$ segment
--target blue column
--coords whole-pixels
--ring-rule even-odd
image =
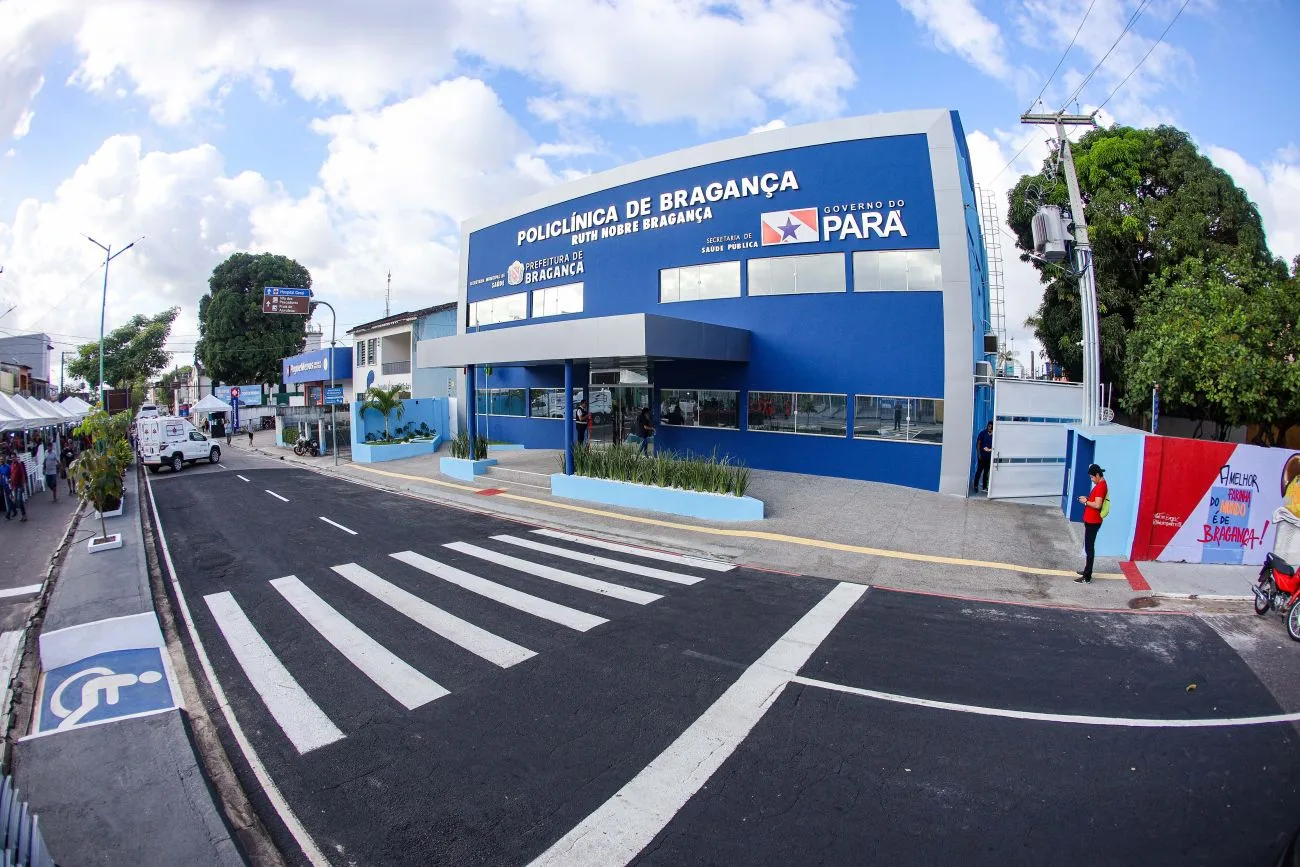
[[[570,358],[565,361],[564,376],[564,388],[565,468],[566,475],[574,475],[574,442],[575,434],[573,412],[573,362]]]
[[[466,369],[466,427],[469,440],[469,459],[473,460],[475,456],[476,398],[476,370],[474,365],[468,365]]]

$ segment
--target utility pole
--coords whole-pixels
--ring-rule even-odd
[[[391,287],[391,270],[389,270],[387,276],[387,282],[385,300],[385,319],[390,315]]]
[[[1095,425],[1099,423],[1100,396],[1100,357],[1096,286],[1092,252],[1087,230],[1085,215],[1066,126],[1097,126],[1095,119],[1092,115],[1057,113],[1027,113],[1021,115],[1021,123],[1054,126],[1062,153],[1074,227],[1075,259],[1081,305],[1084,402],[1082,424]]]

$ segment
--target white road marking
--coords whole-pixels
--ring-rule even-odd
[[[661,599],[661,595],[616,584],[535,563],[463,542],[446,543],[446,548],[564,585],[642,605]]]
[[[152,474],[145,474],[145,482],[149,495],[150,505],[169,578],[177,600],[179,610],[210,688],[233,736],[255,777],[277,814],[313,867],[330,867],[330,863],[317,846],[290,806],[244,732],[241,724],[229,702],[222,685],[216,674],[192,615],[184,590],[179,582],[152,490]]]
[[[353,536],[358,535],[358,533],[324,516],[320,516],[319,519],[326,523],[331,525]]]
[[[34,594],[40,591],[43,585],[39,583],[31,585],[27,585],[19,587],[0,590],[0,598],[5,598],[29,595]]]
[[[251,481],[249,479],[241,475],[237,474],[237,478],[238,478],[246,482],[247,482]]]
[[[410,551],[392,553],[390,556],[469,591],[530,614],[584,632],[605,623],[607,619],[551,602],[477,576]]]
[[[460,647],[504,669],[535,656],[534,652],[466,621],[400,588],[357,564],[350,563],[332,567],[334,571],[360,588],[412,620]]]
[[[1024,711],[977,706],[888,693],[810,678],[797,676],[791,680],[800,684],[852,694],[883,701],[980,715],[1048,722],[1099,726],[1153,728],[1205,728],[1255,725],[1286,722],[1300,722],[1300,712],[1248,717],[1185,719],[1154,719],[1095,716]]]
[[[532,533],[597,548],[667,562],[680,564],[715,571],[730,571],[736,568],[734,564],[699,557],[659,551],[548,529],[535,529]]]
[[[265,492],[278,499],[284,502],[289,502],[288,499],[268,489],[265,489]]]
[[[287,576],[269,582],[323,637],[378,686],[409,710],[416,708],[447,695],[449,691],[398,657],[339,613],[295,576]]]
[[[491,537],[495,540],[575,561],[623,572],[689,586],[704,581],[702,577],[675,573],[655,568],[620,561],[537,542],[530,539],[506,535],[498,535]]]
[[[300,754],[342,740],[344,735],[306,693],[278,659],[248,619],[230,592],[226,591],[204,597],[221,631],[245,674],[273,717]]]
[[[218,462],[218,467],[224,470],[224,469],[228,469],[223,464],[219,463]]]
[[[662,830],[744,740],[791,679],[868,588],[863,585],[839,583],[738,678],[684,733],[621,789],[533,862],[533,867],[573,867],[577,865],[624,865],[637,856]]]

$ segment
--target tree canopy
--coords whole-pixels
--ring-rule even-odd
[[[236,253],[217,266],[209,279],[209,292],[199,300],[200,337],[195,353],[203,373],[215,381],[237,384],[275,382],[280,379],[282,358],[299,353],[305,345],[306,319],[302,316],[262,313],[263,289],[267,286],[311,288],[311,276],[307,269],[292,259],[281,255]]]
[[[1158,277],[1194,258],[1211,268],[1217,263],[1233,262],[1238,273],[1247,268],[1274,282],[1287,279],[1284,265],[1270,255],[1258,210],[1225,172],[1200,153],[1185,132],[1166,126],[1146,130],[1118,127],[1090,131],[1072,148],[1094,254],[1101,346],[1102,382],[1115,382],[1119,392],[1134,379],[1126,370],[1133,359],[1129,344],[1140,312]],[[1072,379],[1082,379],[1080,303],[1076,278],[1067,270],[1032,259],[1032,218],[1039,204],[1069,205],[1064,174],[1050,157],[1040,174],[1022,177],[1009,194],[1008,222],[1016,234],[1022,260],[1034,263],[1046,285],[1038,314],[1029,321],[1052,361],[1062,364]],[[1162,297],[1171,297],[1169,284],[1161,283]]]
[[[169,355],[164,350],[173,323],[180,311],[180,307],[174,307],[149,317],[139,313],[104,337],[104,383],[114,387],[126,387],[140,380],[150,380],[170,363]],[[93,385],[99,383],[99,346],[98,341],[79,346],[76,357],[67,363],[66,370],[71,377],[82,379]]]

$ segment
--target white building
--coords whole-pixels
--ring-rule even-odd
[[[359,394],[374,386],[387,388],[400,384],[412,388],[414,384],[413,375],[414,348],[421,322],[436,313],[449,312],[453,315],[457,305],[452,303],[397,314],[357,326],[347,332],[354,340],[353,363],[353,381]]]

